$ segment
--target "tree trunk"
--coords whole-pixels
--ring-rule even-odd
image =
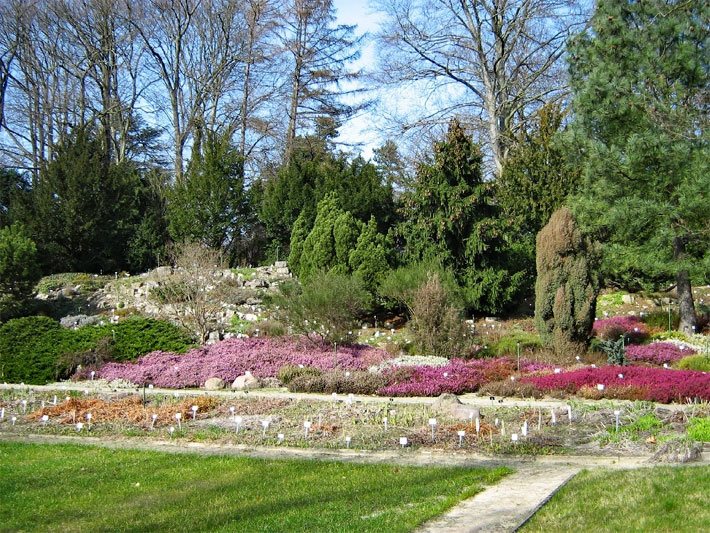
[[[691,335],[695,332],[697,321],[695,310],[689,273],[686,269],[680,269],[676,275],[677,293],[680,321],[679,330],[684,333]],[[679,260],[685,255],[685,243],[682,237],[675,237],[674,242],[674,259]]]

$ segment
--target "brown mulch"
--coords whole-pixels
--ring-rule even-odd
[[[84,399],[72,398],[60,404],[47,406],[28,415],[27,419],[40,421],[43,415],[48,415],[50,421],[65,424],[72,424],[79,421],[86,421],[86,414],[91,413],[93,423],[111,422],[122,421],[150,426],[152,414],[158,414],[155,425],[174,423],[176,413],[181,413],[183,421],[192,419],[192,405],[198,406],[197,417],[199,418],[216,407],[220,402],[217,398],[204,396],[191,398],[176,403],[157,406],[148,405],[144,406],[139,396],[132,396],[114,401],[107,401],[99,399]]]

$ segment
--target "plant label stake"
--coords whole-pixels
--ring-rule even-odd
[[[571,406],[568,405],[567,408],[567,412],[568,418],[570,425],[572,422],[572,410]]]
[[[41,402],[41,409],[44,409],[45,405],[45,401],[43,399]]]
[[[79,423],[76,423],[76,428],[77,432],[81,432],[84,426],[85,425],[81,422],[77,422]]]
[[[49,419],[49,416],[45,414],[45,415],[42,416],[42,422],[43,426],[46,426]]]
[[[523,437],[527,437],[528,431],[528,425],[527,421],[524,421],[524,423],[521,429],[521,433]]]
[[[234,406],[230,406],[229,410],[231,414],[232,418],[233,422],[234,421],[235,415],[235,408]]]
[[[400,437],[399,441],[401,448],[407,447],[408,441],[407,437]]]
[[[384,424],[385,431],[389,430],[388,429],[388,421],[387,417],[384,417],[382,420]]]
[[[95,371],[91,371],[90,377],[91,375],[91,381],[93,381],[95,377],[96,372]]]
[[[480,434],[480,418],[478,417],[476,417],[475,422],[476,431],[477,435]]]
[[[173,435],[175,431],[175,427],[174,426],[170,426],[168,431],[171,439],[173,438]]]
[[[263,420],[261,421],[262,429],[262,438],[265,438],[266,431],[268,428],[270,424],[270,421],[268,420]]]
[[[562,370],[560,369],[562,368],[555,368],[554,371],[555,374],[560,374]]]
[[[605,385],[603,384],[597,384],[597,390],[600,391],[604,391],[605,387]]]
[[[435,429],[437,424],[437,420],[434,418],[430,418],[428,422],[431,427],[432,442],[433,441],[435,440]]]
[[[53,405],[55,405],[56,407],[57,403],[57,397],[58,396],[54,395],[53,400]]]
[[[181,430],[181,413],[176,413],[175,416],[175,418],[178,424],[178,429]]]
[[[21,402],[23,411],[23,414],[25,414],[27,409],[27,400],[23,399]]]
[[[278,444],[282,444],[284,441],[285,437],[283,433],[279,433],[277,436],[278,442]]]
[[[151,424],[150,429],[153,430],[155,425],[155,423],[158,417],[158,415],[154,413],[151,418]]]
[[[505,424],[503,420],[501,420],[501,435],[504,436],[506,435],[505,428]]]
[[[319,427],[322,426],[322,414],[319,414],[318,421],[318,425]]]
[[[351,443],[351,436],[346,436],[345,438],[346,448],[350,449],[349,448]]]
[[[5,409],[4,407],[0,409],[0,421],[5,419]]]
[[[551,409],[551,421],[552,425],[556,425],[557,420],[556,419],[556,415],[554,409]]]
[[[517,444],[518,440],[518,434],[513,433],[512,435],[511,433],[511,441],[515,444]]]
[[[459,438],[459,447],[462,447],[464,438],[465,436],[465,431],[463,430],[459,430],[457,433],[457,434]]]
[[[496,426],[497,428],[499,424],[499,420],[497,417],[494,421],[495,428]]]
[[[337,402],[338,398],[338,396],[336,392],[333,392],[332,395],[331,395],[334,402]]]
[[[91,413],[87,413],[86,415],[87,423],[87,428],[90,432],[91,428],[92,413],[91,415]]]
[[[621,412],[620,410],[616,410],[614,411],[615,419],[615,431],[617,432],[619,431],[620,423],[620,416]]]
[[[194,405],[191,408],[192,413],[193,417],[193,421],[194,420],[196,419],[196,414],[198,410],[198,406]]]
[[[474,415],[473,411],[470,411],[469,414],[469,420],[472,427],[473,427],[473,423]]]
[[[236,416],[234,420],[236,424],[236,433],[239,433],[240,427],[242,423],[243,419],[241,416]]]
[[[349,405],[352,405],[354,402],[354,395],[353,393],[349,393],[348,396],[347,400],[346,400]]]
[[[12,426],[15,426],[16,420],[17,422],[17,418],[16,416],[12,416],[11,419]]]
[[[304,435],[307,440],[309,432],[309,431],[312,425],[312,422],[307,420],[305,420],[303,425],[304,427]]]

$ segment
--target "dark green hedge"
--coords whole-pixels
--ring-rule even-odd
[[[46,317],[32,316],[8,321],[0,327],[0,380],[13,383],[42,384],[57,380],[69,371],[66,365],[72,358],[66,356],[96,349],[101,339],[108,339],[106,343],[110,348],[110,358],[119,361],[133,360],[146,353],[156,350],[182,352],[191,346],[191,339],[175,326],[165,321],[135,317],[118,323],[99,326],[88,326],[75,330],[63,328],[56,321]]]

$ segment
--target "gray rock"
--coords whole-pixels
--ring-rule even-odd
[[[262,279],[255,279],[245,282],[245,286],[247,287],[254,288],[268,288],[268,282]]]
[[[276,269],[283,268],[288,268],[288,266],[287,261],[277,261],[273,264]]]
[[[231,386],[232,390],[248,390],[260,388],[261,384],[259,379],[253,376],[250,372],[246,372],[245,374],[240,376],[235,379]]]
[[[667,441],[660,448],[649,460],[649,462],[656,463],[685,463],[695,461],[700,459],[703,451],[703,445],[698,442],[694,442],[682,439]]]
[[[161,266],[163,267],[158,267],[153,270],[152,274],[158,277],[170,276],[173,272],[173,270],[171,266]]]
[[[226,384],[222,379],[217,377],[213,377],[206,380],[204,387],[207,390],[217,390],[224,389]]]
[[[74,315],[63,317],[60,321],[60,326],[67,328],[80,327],[88,325],[97,324],[106,318],[100,315],[89,316],[81,314],[79,315]]]
[[[622,302],[625,304],[633,304],[635,300],[634,296],[630,294],[624,294],[622,297]]]
[[[208,336],[207,343],[208,344],[213,344],[220,341],[221,339],[220,332],[218,331],[211,331]]]

